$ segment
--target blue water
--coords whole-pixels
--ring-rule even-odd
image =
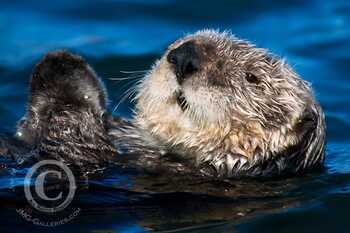
[[[32,67],[41,56],[50,50],[64,48],[74,51],[84,56],[102,77],[107,85],[112,109],[129,83],[118,83],[109,79],[126,76],[119,71],[146,70],[160,56],[168,44],[184,34],[205,28],[228,29],[239,37],[247,39],[285,58],[303,78],[311,82],[318,98],[326,113],[328,132],[328,145],[325,171],[303,177],[272,181],[231,182],[219,184],[188,182],[176,179],[141,177],[114,169],[108,171],[100,177],[89,181],[87,187],[78,193],[71,207],[81,207],[81,214],[68,224],[50,229],[35,226],[21,218],[15,210],[18,205],[24,205],[24,198],[19,195],[26,170],[14,170],[10,161],[0,161],[9,168],[0,169],[0,232],[142,232],[152,230],[174,230],[186,232],[313,232],[349,232],[350,182],[350,2],[346,0],[323,1],[319,0],[304,1],[300,0],[272,1],[244,0],[237,1],[221,0],[214,1],[106,0],[83,0],[79,1],[65,0],[58,1],[34,0],[19,1],[1,0],[0,5],[0,132],[13,132],[15,123],[24,113],[28,90],[28,82]],[[118,108],[117,115],[130,116],[132,104],[127,101]]]

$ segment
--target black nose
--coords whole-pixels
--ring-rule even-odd
[[[177,79],[180,85],[190,74],[191,74],[199,70],[199,58],[198,53],[197,53],[195,44],[192,42],[186,42],[177,48],[169,52],[167,59],[168,62],[175,65],[176,75]]]

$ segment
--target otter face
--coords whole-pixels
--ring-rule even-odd
[[[163,104],[167,104],[173,111],[180,110],[180,114],[185,115],[199,126],[206,124],[226,125],[233,123],[240,123],[250,121],[258,121],[262,124],[270,126],[288,121],[291,116],[303,110],[305,99],[311,94],[307,83],[298,78],[296,74],[282,61],[274,57],[265,50],[257,48],[245,41],[237,39],[226,33],[218,33],[211,31],[202,31],[177,41],[169,47],[165,54],[157,63],[140,88],[139,100],[146,98],[151,100],[154,109]]]
[[[299,143],[296,128],[303,118],[307,109],[318,112],[315,102],[308,84],[297,76],[288,65],[263,49],[257,48],[248,42],[238,39],[227,33],[219,33],[211,30],[201,31],[178,40],[169,47],[163,56],[154,66],[139,86],[136,109],[136,123],[151,132],[158,139],[183,153],[192,154],[203,160],[213,159],[215,154],[239,154],[253,160],[257,154],[262,154],[267,157],[274,153],[281,152],[290,146]]]

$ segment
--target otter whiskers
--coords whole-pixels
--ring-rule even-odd
[[[142,79],[148,71],[149,70],[140,70],[136,71],[121,71],[119,72],[125,74],[129,74],[129,75],[125,77],[115,78],[109,78],[109,80],[117,81],[119,82],[124,81],[128,81],[119,89],[122,89],[127,86],[131,84],[131,86],[122,93],[120,99],[116,105],[115,106],[112,113],[116,112],[121,104],[125,101],[131,97],[132,97],[130,101],[133,102],[137,92],[138,88],[138,86],[142,80]]]

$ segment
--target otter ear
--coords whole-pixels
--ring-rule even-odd
[[[298,147],[294,151],[300,152],[296,156],[299,168],[304,168],[314,166],[319,163],[320,165],[324,158],[324,151],[325,137],[318,133],[324,126],[324,120],[322,120],[322,115],[318,112],[317,107],[315,108],[306,109],[296,126],[296,132],[300,137],[299,143],[294,147]]]
[[[305,109],[305,111],[301,117],[300,118],[296,125],[296,131],[299,136],[301,136],[301,138],[306,139],[310,138],[310,134],[314,132],[317,127],[317,123],[318,121],[317,117],[318,117],[317,113],[311,109]],[[308,140],[304,140],[302,141],[306,141]]]

